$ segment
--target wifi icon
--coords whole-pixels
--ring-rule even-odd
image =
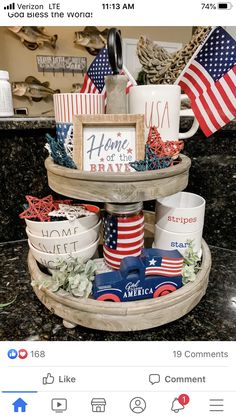
[[[15,3],[12,3],[4,7],[4,10],[14,10],[15,8]]]

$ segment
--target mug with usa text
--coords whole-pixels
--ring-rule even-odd
[[[144,114],[145,130],[145,138],[147,138],[151,126],[156,126],[160,134],[163,141],[175,141],[192,137],[196,132],[199,126],[197,119],[194,118],[192,126],[189,131],[182,133],[179,132],[180,116],[186,116],[193,115],[192,111],[188,109],[186,110],[180,110],[181,106],[181,101],[186,99],[186,95],[181,95],[181,88],[177,85],[146,85],[142,86],[133,86],[130,90],[128,97],[128,108],[130,114]]]
[[[100,94],[94,93],[62,93],[60,94],[54,94],[53,96],[57,138],[63,140],[66,146],[67,151],[73,148],[73,116],[83,114],[83,115],[90,114],[105,114],[105,105],[104,96]]]

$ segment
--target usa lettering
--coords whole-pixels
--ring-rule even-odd
[[[156,102],[153,101],[149,107],[147,101],[145,104],[145,126],[148,128],[155,125],[158,128],[170,128],[170,120],[169,109],[169,105],[168,101],[164,102],[164,103],[160,101]]]

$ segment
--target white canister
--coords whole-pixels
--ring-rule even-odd
[[[13,116],[14,114],[13,105],[12,94],[11,85],[9,82],[9,73],[6,71],[0,70],[0,117],[6,117]]]
[[[171,232],[163,229],[156,225],[155,230],[154,242],[153,247],[160,249],[167,250],[177,250],[184,256],[186,251],[189,246],[189,241],[193,241],[193,249],[200,257],[201,254],[202,228],[200,230],[193,232],[188,232],[183,233]]]
[[[163,229],[167,230],[171,232],[185,233],[189,233],[197,231],[203,229],[204,222],[205,206],[205,199],[197,194],[186,192],[178,192],[178,193],[162,198],[157,199],[156,206],[156,224]]]

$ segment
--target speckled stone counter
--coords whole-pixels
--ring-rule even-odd
[[[34,116],[30,117],[24,116],[16,116],[12,117],[0,117],[0,131],[9,130],[29,130],[34,129],[32,130],[39,129],[51,129],[55,128],[55,121],[54,117],[44,116]]]
[[[1,256],[0,261],[1,280],[0,295],[0,302],[6,302],[17,298],[12,305],[0,311],[0,340],[47,340],[51,341],[62,340],[68,341],[99,340],[111,341],[116,340],[132,340],[136,341],[145,340],[166,340],[170,341],[179,340],[232,340],[236,340],[236,252],[229,250],[215,247],[211,247],[213,263],[207,292],[197,307],[184,317],[170,324],[154,329],[146,331],[122,333],[105,332],[87,329],[78,326],[71,330],[63,328],[62,320],[48,311],[40,302],[32,291],[27,265],[27,258],[28,248],[27,243],[24,241],[0,245]]]
[[[51,192],[47,184],[47,178],[44,166],[44,160],[49,155],[44,147],[46,142],[45,137],[47,131],[54,136],[55,130],[55,123],[53,118],[43,117],[26,118],[20,117],[12,118],[0,118],[0,143],[1,147],[0,160],[1,181],[0,188],[1,193],[0,208],[0,217],[1,221],[0,228],[0,241],[10,241],[25,238],[25,226],[18,216],[22,210],[22,206],[25,201],[25,195],[46,196]]]
[[[45,135],[48,131],[51,135],[55,135],[55,121],[50,117],[41,117],[27,118],[19,117],[15,118],[0,118],[0,133],[1,151],[0,155],[1,179],[1,191],[0,214],[1,221],[0,230],[0,242],[21,239],[25,238],[25,223],[17,217],[22,210],[26,194],[42,197],[52,192],[47,185],[47,179],[44,161],[48,154],[45,148]],[[190,170],[189,182],[187,190],[201,195],[207,200],[204,236],[208,244],[221,247],[236,249],[236,237],[233,230],[236,201],[236,190],[235,186],[236,168],[236,122],[234,121],[207,139],[199,129],[194,137],[185,141],[185,152],[192,160],[192,166]],[[189,116],[181,119],[181,131],[188,130],[192,120]],[[154,210],[154,202],[145,203],[145,209]]]

